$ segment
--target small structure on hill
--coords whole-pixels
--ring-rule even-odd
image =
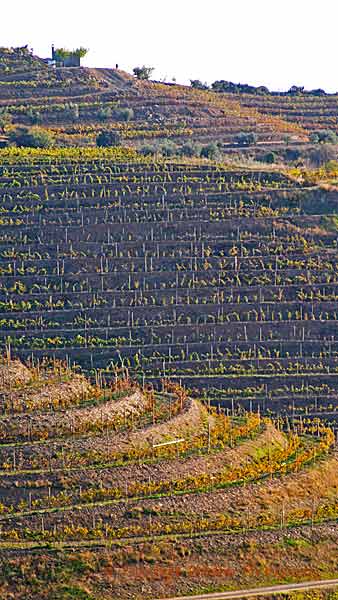
[[[81,67],[81,59],[87,54],[88,50],[85,48],[81,47],[74,50],[68,50],[64,48],[56,48],[52,44],[52,57],[44,59],[44,62],[50,66],[71,68],[72,67]]]

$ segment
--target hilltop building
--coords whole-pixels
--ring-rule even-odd
[[[81,65],[81,59],[78,53],[74,52],[70,52],[66,55],[62,56],[60,56],[54,46],[53,44],[52,47],[52,60],[55,61],[55,62],[57,66],[68,67],[80,67]]]
[[[71,52],[73,51],[59,53],[52,44],[52,57],[50,58],[43,59],[45,63],[49,66],[60,67],[81,67],[81,57],[78,51]]]

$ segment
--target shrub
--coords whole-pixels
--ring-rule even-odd
[[[132,70],[136,78],[142,80],[149,80],[154,69],[155,68],[149,67],[147,67],[143,65],[142,67],[136,67]]]
[[[277,156],[274,152],[273,153],[272,151],[265,154],[261,157],[261,161],[269,164],[273,164],[276,162]]]
[[[98,115],[97,115],[100,121],[104,121],[109,119],[112,115],[112,112],[110,107],[103,107],[98,111]]]
[[[310,136],[310,141],[313,143],[327,143],[336,144],[338,143],[338,139],[337,135],[334,131],[330,130],[317,130],[319,131],[314,131]]]
[[[114,110],[114,116],[119,120],[125,121],[127,122],[133,119],[134,117],[134,112],[132,108],[131,108],[125,107],[127,108],[119,108]]]
[[[216,159],[219,155],[219,148],[217,144],[215,143],[211,143],[207,145],[202,147],[200,152],[200,156],[204,158],[212,159]]]
[[[11,132],[10,137],[10,141],[18,146],[22,147],[43,148],[48,148],[52,146],[54,142],[53,135],[48,131],[42,128],[38,127],[26,128],[28,127],[20,127]]]
[[[253,145],[257,143],[257,137],[255,133],[251,132],[245,133],[247,132],[241,132],[236,136],[234,137],[235,141],[238,145],[245,146]]]
[[[290,161],[294,161],[299,160],[301,156],[301,152],[297,149],[289,148],[287,148],[285,152],[285,160]]]
[[[182,146],[180,150],[180,154],[183,156],[189,157],[200,156],[201,152],[201,148],[198,144],[191,142],[187,142]]]
[[[89,51],[89,49],[82,47],[80,47],[73,50],[73,54],[76,56],[80,57],[78,58],[84,58],[82,57],[86,56]]]
[[[218,80],[213,82],[211,87],[213,91],[217,92],[230,93],[240,94],[241,93],[251,94],[264,95],[270,94],[269,89],[265,86],[260,86],[256,87],[251,85],[245,84],[235,83],[223,80]]]
[[[83,47],[80,47],[75,49],[71,50],[64,48],[59,48],[55,49],[55,56],[57,61],[63,61],[73,56],[78,56],[76,57],[82,58],[87,55],[87,54],[89,50],[88,49]]]
[[[298,86],[295,85],[291,86],[287,93],[289,95],[300,95],[304,93],[304,86]]]
[[[64,112],[64,116],[69,119],[78,120],[79,118],[79,108],[78,104],[72,103],[71,102],[65,104]]]
[[[337,152],[334,146],[324,144],[326,145],[321,146],[317,148],[314,148],[309,152],[308,157],[311,164],[316,167],[319,167],[337,158]]]
[[[206,83],[203,84],[200,80],[190,80],[191,87],[195,89],[206,90],[210,89]]]
[[[163,140],[162,143],[156,143],[152,145],[150,144],[146,144],[140,147],[140,153],[145,156],[152,156],[157,154],[161,154],[163,156],[167,157],[171,157],[179,154],[179,148],[175,143],[170,140]]]
[[[117,146],[121,145],[121,137],[119,133],[114,131],[103,131],[101,132],[100,132],[96,139],[96,145],[99,147],[106,147]]]
[[[320,88],[319,88],[317,89],[311,90],[309,93],[314,96],[326,96],[326,91]]]
[[[37,125],[35,124],[41,123],[41,115],[39,111],[35,109],[31,108],[27,111],[27,117],[32,125]]]
[[[147,145],[141,146],[139,152],[144,156],[151,156],[155,155],[157,151],[156,147],[148,144]]]
[[[178,147],[175,143],[170,140],[164,140],[164,141],[159,148],[162,155],[168,157],[173,156],[178,153]]]

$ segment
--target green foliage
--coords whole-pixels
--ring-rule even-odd
[[[181,155],[187,157],[191,157],[200,156],[201,152],[201,147],[200,145],[193,142],[187,142],[181,147],[180,152]]]
[[[124,107],[126,108],[118,108],[114,110],[114,117],[115,117],[119,120],[123,121],[128,122],[134,118],[134,112],[132,108]]]
[[[141,67],[136,67],[132,70],[136,78],[142,80],[149,80],[151,76],[154,69],[153,67],[147,67],[144,65]]]
[[[32,125],[35,125],[40,123],[41,121],[41,115],[39,111],[38,110],[31,107],[27,112],[27,117]]]
[[[230,93],[237,93],[235,94],[242,93],[251,94],[264,95],[271,94],[268,88],[264,86],[260,86],[256,87],[251,85],[245,84],[235,84],[235,83],[223,80],[218,80],[213,82],[211,86],[213,91],[219,92]]]
[[[322,224],[327,230],[335,232],[338,232],[338,216],[336,215],[331,215],[329,216],[324,216],[322,219]]]
[[[337,152],[336,147],[330,144],[323,143],[314,148],[310,150],[308,154],[308,158],[311,164],[316,167],[320,167],[327,164],[331,161],[333,162],[337,157]]]
[[[86,591],[77,586],[70,585],[66,585],[61,587],[55,591],[55,595],[53,595],[54,600],[95,600],[94,596],[90,594]]]
[[[119,133],[114,131],[103,131],[97,136],[96,141],[96,145],[99,147],[104,147],[119,146],[121,143],[121,137]]]
[[[83,47],[81,47],[71,50],[64,48],[59,48],[55,49],[55,51],[56,59],[62,61],[73,56],[80,57],[78,58],[83,58],[87,54],[89,50],[88,49]]]
[[[75,121],[79,119],[79,105],[75,103],[70,102],[65,104],[64,111],[64,116],[67,118]]]
[[[43,148],[50,148],[54,143],[54,138],[52,134],[48,131],[42,128],[38,127],[26,128],[28,127],[19,127],[10,133],[10,141],[16,145],[20,147]]]
[[[162,155],[162,156],[169,157],[176,155],[178,151],[178,148],[176,144],[170,140],[164,140],[164,141],[160,146],[160,151]]]
[[[140,153],[144,156],[154,156],[157,152],[157,150],[155,146],[153,145],[147,144],[140,147]]]
[[[191,87],[195,89],[206,90],[210,89],[206,83],[203,84],[200,80],[190,80]]]
[[[293,85],[293,87],[292,85],[288,91],[288,94],[292,96],[298,96],[303,94],[305,90],[304,86],[299,86]]]
[[[71,53],[80,58],[84,58],[82,57],[86,56],[89,51],[89,49],[84,47],[80,47],[72,51],[73,52]]]
[[[97,114],[98,117],[100,121],[104,121],[110,119],[112,116],[112,111],[110,107],[108,106],[109,107],[104,107],[100,108]]]
[[[310,141],[313,143],[337,144],[338,142],[338,137],[335,131],[331,130],[317,130],[310,134]]]
[[[210,143],[209,145],[203,146],[200,152],[200,156],[203,158],[206,158],[214,160],[218,158],[219,156],[219,149],[216,143]]]
[[[289,546],[295,548],[305,548],[310,546],[310,542],[309,541],[302,538],[286,537],[283,539],[284,545]]]
[[[262,156],[260,160],[268,164],[273,164],[275,163],[277,159],[277,155],[273,152],[268,152]]]
[[[255,133],[251,132],[240,132],[234,139],[237,144],[243,146],[255,145],[257,142],[257,137]]]
[[[62,60],[63,60],[69,57],[71,53],[72,52],[68,50],[62,47],[60,48],[55,49],[55,55],[57,59]]]
[[[285,160],[290,161],[295,161],[299,160],[301,156],[301,152],[296,148],[287,148],[285,151]]]

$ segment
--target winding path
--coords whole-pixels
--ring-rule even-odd
[[[255,588],[224,592],[204,594],[200,595],[188,596],[173,597],[161,600],[226,600],[238,598],[246,598],[254,596],[270,595],[282,592],[299,591],[306,591],[312,589],[322,589],[338,587],[338,579],[327,580],[321,580],[290,584],[286,584],[264,587]]]

